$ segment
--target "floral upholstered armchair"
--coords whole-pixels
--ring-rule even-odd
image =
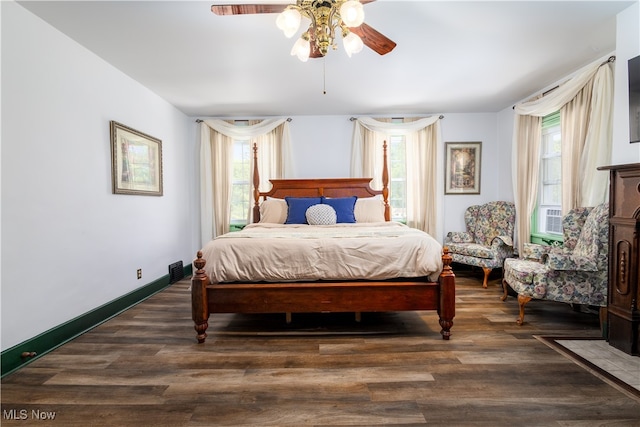
[[[570,211],[562,218],[564,240],[562,246],[547,246],[525,243],[521,259],[510,258],[505,261],[503,283],[504,293],[502,300],[506,300],[509,286],[517,293],[520,309],[517,323],[521,325],[524,320],[524,306],[532,299],[542,299],[582,305],[605,307],[607,303],[609,212],[607,203],[591,208],[577,208]]]
[[[448,248],[453,261],[458,263],[475,266],[482,267],[484,274],[483,287],[487,288],[487,279],[493,268],[502,268],[504,260],[509,257],[513,256],[513,237],[515,222],[515,206],[512,202],[500,201],[494,201],[481,205],[475,205],[468,207],[464,218],[467,232],[449,232],[445,238],[445,244]]]

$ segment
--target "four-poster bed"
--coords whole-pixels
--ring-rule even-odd
[[[199,344],[205,342],[210,313],[284,313],[289,323],[292,313],[337,312],[354,312],[358,320],[361,312],[437,310],[443,340],[448,340],[455,313],[455,277],[450,267],[451,259],[447,250],[426,233],[390,221],[386,142],[384,151],[383,190],[372,190],[369,178],[307,179],[273,179],[271,191],[259,192],[259,172],[257,166],[257,148],[254,143],[253,210],[253,223],[241,231],[227,234],[214,239],[198,252],[193,264],[196,270],[192,280],[192,315]],[[276,238],[262,239],[264,233],[260,205],[268,200],[291,201],[285,198],[320,198],[324,201],[344,200],[354,196],[359,200],[373,201],[382,197],[384,215],[383,222],[327,225],[265,224],[277,232]],[[352,261],[368,257],[368,251],[373,255],[363,261],[371,273],[364,276],[351,275]],[[322,254],[324,249],[335,243],[342,252]],[[287,230],[293,228],[298,240],[288,239]],[[326,258],[332,259],[323,270],[318,270],[318,264],[323,264]],[[270,253],[279,256],[278,261],[271,261]],[[294,245],[312,245],[311,249]],[[271,241],[273,246],[260,246]],[[342,234],[354,230],[355,235]],[[387,247],[387,252],[375,248]],[[231,265],[237,264],[238,273]],[[307,274],[306,269],[315,271]]]

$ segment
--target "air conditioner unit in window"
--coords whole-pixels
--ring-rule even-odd
[[[545,220],[545,225],[544,230],[548,233],[562,234],[562,214],[560,209],[547,208],[544,216]]]

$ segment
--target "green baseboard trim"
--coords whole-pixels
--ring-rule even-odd
[[[0,356],[1,360],[1,379],[49,352],[79,336],[172,285],[168,274],[148,284],[99,307],[40,334],[13,347],[2,352]],[[184,267],[184,273],[187,277],[192,274],[192,265],[190,264]],[[22,357],[23,353],[36,354],[32,357]]]

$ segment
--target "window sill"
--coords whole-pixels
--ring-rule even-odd
[[[247,224],[231,224],[230,227],[229,231],[231,232],[238,231],[242,230]]]
[[[550,234],[536,233],[532,233],[530,237],[531,242],[533,243],[545,245],[560,246],[563,242],[563,236],[561,235]]]

